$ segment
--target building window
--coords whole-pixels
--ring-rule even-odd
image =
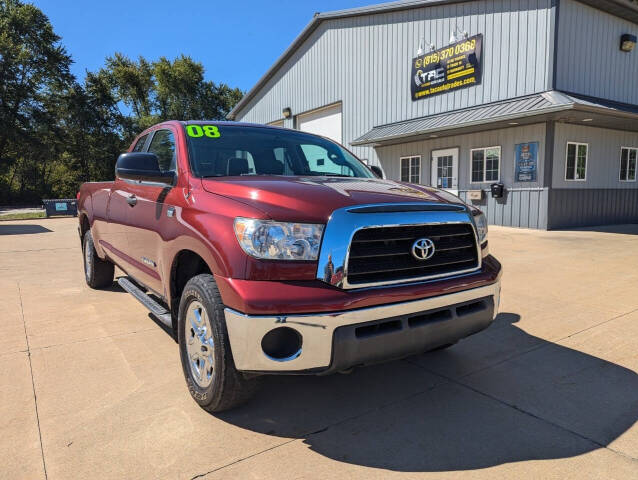
[[[638,153],[638,148],[632,148],[622,147],[621,151],[620,170],[619,181],[636,181],[636,172]]]
[[[572,142],[567,142],[566,161],[566,165],[565,180],[570,181],[586,181],[586,171],[588,152],[588,144]]]
[[[501,146],[497,146],[495,147],[480,148],[478,149],[472,149],[470,153],[471,159],[471,182],[474,183],[499,181],[500,175]]]
[[[421,173],[421,156],[413,156],[411,157],[403,157],[400,159],[401,165],[401,181],[403,182],[414,183],[416,184],[420,183]]]

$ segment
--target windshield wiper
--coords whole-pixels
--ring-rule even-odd
[[[222,174],[211,174],[209,175],[203,175],[202,178],[222,177],[226,176],[228,175]]]

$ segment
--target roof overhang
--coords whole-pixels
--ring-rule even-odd
[[[534,95],[491,104],[483,105],[417,119],[377,126],[349,144],[356,146],[382,146],[421,140],[511,127],[553,121],[621,130],[638,131],[638,106],[629,105],[554,91]]]
[[[628,0],[579,0],[579,1],[595,8],[630,21],[634,23],[638,23],[638,4],[632,3]]]

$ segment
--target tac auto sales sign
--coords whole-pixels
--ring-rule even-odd
[[[482,34],[478,34],[438,50],[421,55],[413,59],[412,64],[411,87],[412,100],[417,100],[476,85],[481,84],[481,70]]]

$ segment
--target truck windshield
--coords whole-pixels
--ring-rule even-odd
[[[199,177],[214,177],[248,175],[317,176],[373,177],[371,171],[343,147],[329,140],[301,132],[268,128],[201,123],[185,125],[188,144],[190,165],[194,174]]]

